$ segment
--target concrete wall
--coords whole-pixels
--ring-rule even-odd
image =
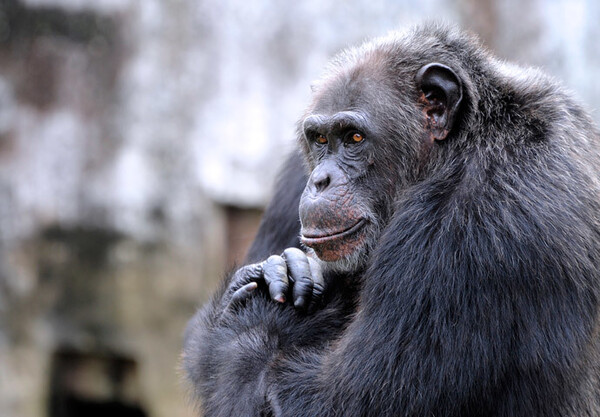
[[[504,1],[450,0],[273,1],[135,0],[5,0],[0,3],[0,416],[8,417],[66,416],[73,395],[108,406],[116,402],[152,416],[193,416],[180,384],[177,366],[184,323],[209,294],[228,264],[239,260],[254,231],[261,208],[268,199],[273,177],[286,152],[293,146],[294,125],[308,99],[310,81],[319,75],[328,58],[339,49],[425,18],[445,18],[479,33],[490,48],[509,60],[540,66],[563,80],[591,106],[595,119],[600,119],[594,100],[600,93],[596,78],[600,71],[600,6],[593,0]]]

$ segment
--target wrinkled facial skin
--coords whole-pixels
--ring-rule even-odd
[[[301,242],[332,268],[341,271],[352,271],[365,266],[370,252],[376,244],[388,221],[398,194],[417,179],[428,152],[432,148],[431,133],[424,127],[425,121],[422,105],[416,103],[421,91],[413,82],[415,77],[413,71],[402,73],[386,66],[367,64],[352,67],[345,75],[325,80],[315,92],[314,100],[300,127],[300,135],[307,162],[312,171],[300,202]],[[439,105],[430,107],[441,114]],[[426,73],[422,78],[429,81]]]
[[[372,132],[364,113],[351,111],[343,111],[328,115],[317,114],[306,117],[303,124],[304,135],[316,164],[311,174],[301,199],[299,209],[301,224],[301,240],[303,244],[314,250],[319,259],[328,262],[336,262],[350,257],[357,252],[361,252],[368,242],[376,223],[373,208],[369,206],[371,200],[364,185],[370,166],[373,162],[370,156],[374,147]]]

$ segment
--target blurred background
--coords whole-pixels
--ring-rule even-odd
[[[209,295],[225,270],[241,258],[256,229],[278,167],[293,146],[294,124],[308,100],[310,81],[319,75],[328,58],[342,48],[427,18],[445,18],[479,34],[487,46],[503,58],[540,67],[562,79],[591,110],[596,121],[600,116],[596,103],[600,93],[600,3],[595,0],[355,0],[349,1],[189,0],[0,0],[0,417],[150,416],[166,417],[195,415],[177,368],[185,322]]]

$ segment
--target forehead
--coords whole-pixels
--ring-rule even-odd
[[[343,111],[350,111],[361,110],[367,113],[392,98],[395,94],[397,86],[396,75],[383,54],[370,54],[352,62],[336,68],[325,78],[320,82],[314,96],[311,112],[326,115],[330,115]]]

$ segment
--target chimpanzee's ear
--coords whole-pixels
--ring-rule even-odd
[[[462,84],[459,78],[451,68],[442,64],[436,63],[431,63],[424,66],[417,72],[416,79],[416,83],[422,94],[421,98],[424,104],[423,110],[425,114],[427,121],[426,127],[429,131],[433,140],[441,140],[445,139],[452,128],[463,96],[462,89]]]

